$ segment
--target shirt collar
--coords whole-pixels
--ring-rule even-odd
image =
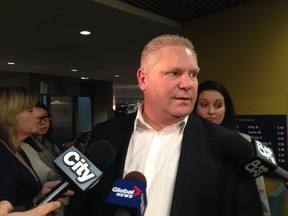
[[[147,123],[145,121],[142,114],[143,106],[144,103],[142,102],[139,108],[138,107],[136,118],[134,122],[134,131],[139,127],[148,130],[153,130],[154,132],[154,129]],[[175,127],[179,127],[181,128],[180,133],[182,133],[186,126],[189,116],[188,114],[184,119],[163,129],[164,130],[165,130],[169,128]]]

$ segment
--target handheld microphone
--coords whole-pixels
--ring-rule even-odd
[[[111,165],[115,158],[116,153],[114,147],[107,141],[102,140],[94,143],[87,148],[83,155],[78,149],[72,146],[59,156],[53,162],[59,173],[63,179],[59,184],[44,196],[35,203],[33,207],[46,203],[52,200],[56,200],[64,194],[70,188],[76,191],[84,192],[96,185],[100,179],[103,175],[103,172],[100,170],[105,170]]]
[[[256,178],[272,171],[281,176],[284,180],[288,181],[288,172],[277,165],[277,163],[276,158],[274,154],[273,149],[266,145],[255,139],[252,139],[252,143],[254,148],[254,156],[250,158],[242,163],[243,169],[245,171],[253,177]]]
[[[288,180],[288,172],[277,165],[276,159],[272,149],[266,145],[254,139],[250,142],[244,138],[240,135],[236,134],[228,134],[223,137],[222,143],[222,149],[225,154],[230,157],[235,159],[239,164],[241,173],[247,174],[254,178],[261,176],[273,171],[280,176],[285,180]]]
[[[124,179],[116,179],[113,186],[111,191],[107,198],[106,203],[119,207],[115,210],[114,216],[143,216],[147,205],[146,188],[146,180],[145,176],[141,173],[137,171],[134,171],[127,174]]]

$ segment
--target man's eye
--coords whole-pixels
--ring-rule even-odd
[[[179,75],[179,73],[175,72],[170,72],[169,75],[171,76],[175,76]]]
[[[191,73],[190,76],[192,78],[197,78],[198,74],[199,73]]]

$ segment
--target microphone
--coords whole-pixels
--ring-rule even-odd
[[[103,175],[103,172],[100,170],[105,170],[111,165],[115,158],[116,154],[114,147],[107,141],[102,140],[96,142],[89,146],[87,148],[83,155],[76,147],[72,146],[54,160],[53,162],[63,180],[57,185],[49,192],[35,203],[33,207],[46,203],[52,200],[56,200],[60,197],[67,191],[71,188],[76,191],[84,192],[96,185],[100,179]]]
[[[273,171],[287,181],[288,179],[288,172],[277,165],[276,159],[272,149],[266,145],[257,140],[252,138],[250,142],[238,134],[228,134],[223,137],[221,145],[222,151],[230,157],[235,159],[239,164],[241,173],[247,174],[255,178],[264,175]]]
[[[146,180],[145,176],[141,173],[137,171],[134,171],[127,174],[124,179],[116,179],[112,188],[107,198],[106,203],[118,207],[115,212],[113,216],[143,216],[147,205],[146,186]]]
[[[286,181],[288,180],[288,172],[282,168],[277,165],[277,163],[276,158],[274,154],[273,149],[266,145],[255,139],[252,139],[251,143],[253,144],[254,150],[254,156],[250,158],[244,162],[242,164],[244,171],[245,171],[253,177],[256,178],[272,171],[279,175],[280,176]]]

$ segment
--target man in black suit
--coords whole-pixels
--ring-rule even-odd
[[[199,70],[196,54],[193,46],[189,40],[177,35],[163,35],[153,39],[144,47],[141,57],[141,65],[137,72],[138,83],[144,95],[144,100],[136,113],[120,116],[94,126],[90,139],[90,143],[103,139],[112,143],[116,150],[116,158],[111,167],[104,172],[104,176],[96,186],[86,193],[78,194],[71,198],[66,216],[81,215],[85,212],[89,215],[109,216],[114,214],[115,208],[107,205],[105,201],[115,179],[122,178],[128,173],[135,170],[143,173],[147,181],[147,194],[148,204],[144,216],[184,216],[188,215],[205,216],[259,216],[263,214],[261,203],[254,179],[240,173],[237,168],[241,157],[242,144],[244,149],[250,150],[251,144],[236,133],[209,122],[191,113],[194,107],[197,95],[198,82],[197,77]],[[238,142],[238,146],[233,143],[229,144],[229,140]]]

